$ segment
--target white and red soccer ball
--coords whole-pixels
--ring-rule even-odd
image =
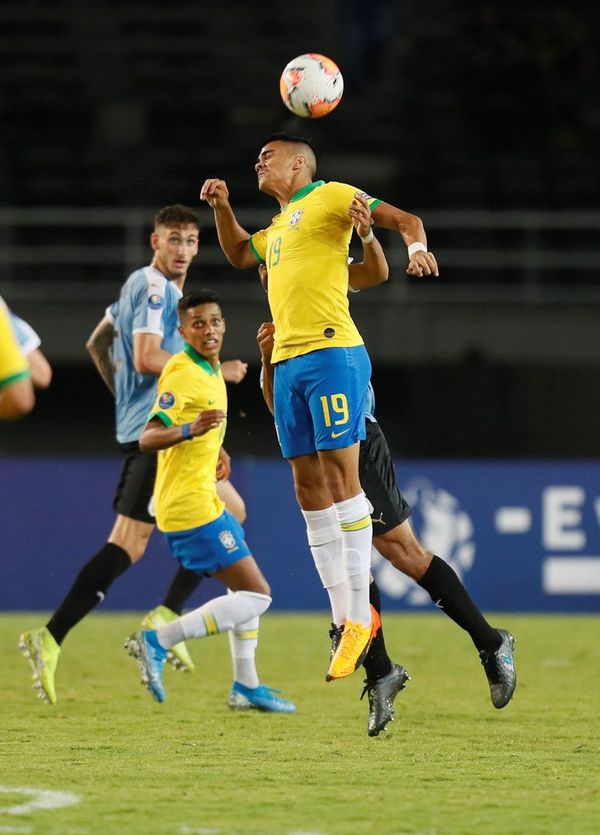
[[[329,58],[317,53],[308,53],[292,59],[283,70],[280,81],[280,93],[285,106],[296,115],[305,118],[319,118],[328,114],[334,110],[341,100],[344,87],[343,77],[336,63]]]

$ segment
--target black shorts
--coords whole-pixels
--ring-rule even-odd
[[[142,452],[137,441],[119,445],[123,458],[123,463],[120,476],[113,503],[114,510],[119,514],[138,521],[155,524],[155,519],[148,511],[149,504],[153,494],[157,467],[157,457],[155,452]]]
[[[366,439],[360,443],[359,472],[361,485],[372,508],[373,536],[384,534],[404,522],[411,514],[411,508],[398,490],[393,462],[385,436],[377,423],[366,420]]]

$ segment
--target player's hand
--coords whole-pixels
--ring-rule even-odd
[[[274,339],[275,327],[273,322],[263,322],[260,326],[257,335],[257,341],[263,360],[270,362],[274,346]]]
[[[433,253],[420,250],[413,254],[410,259],[408,267],[406,271],[408,275],[423,277],[428,275],[439,276],[439,269]]]
[[[221,370],[224,380],[229,383],[238,383],[242,381],[246,375],[248,367],[248,364],[238,359],[221,362]]]
[[[216,470],[216,477],[217,481],[229,479],[231,472],[231,460],[229,455],[222,446],[219,452],[219,459]]]
[[[351,218],[354,227],[360,237],[367,237],[371,229],[371,212],[364,192],[356,192],[353,202],[348,209],[348,213]]]
[[[259,278],[261,285],[266,293],[268,292],[268,273],[266,265],[261,263],[258,268]]]
[[[211,208],[216,209],[226,208],[229,204],[229,191],[226,182],[220,179],[213,178],[205,180],[200,192],[200,199],[207,202]]]
[[[227,417],[226,412],[222,410],[208,410],[200,412],[193,422],[190,423],[190,434],[195,437],[203,435],[215,428],[219,427]]]

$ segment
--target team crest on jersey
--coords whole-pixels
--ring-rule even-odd
[[[231,531],[227,530],[223,530],[219,535],[219,539],[224,548],[230,553],[231,553],[238,549],[238,546],[234,536]]]
[[[170,392],[165,392],[160,395],[159,402],[159,406],[164,409],[169,409],[174,405],[175,401],[175,396]]]
[[[149,296],[148,301],[148,305],[151,309],[156,310],[161,309],[164,305],[164,298],[159,294],[156,293]]]
[[[302,209],[298,209],[294,211],[290,218],[289,225],[293,227],[297,225],[300,221],[304,210]]]

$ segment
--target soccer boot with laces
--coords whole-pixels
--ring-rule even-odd
[[[165,662],[167,655],[167,650],[160,645],[154,630],[141,630],[134,633],[126,640],[125,647],[130,655],[137,661],[141,674],[141,681],[156,701],[161,702],[165,701],[165,694],[162,677]]]
[[[61,651],[61,647],[57,644],[54,638],[47,628],[45,627],[25,632],[20,635],[18,646],[29,661],[33,670],[33,685],[38,693],[38,697],[54,705],[57,700],[54,681],[56,668]]]
[[[368,735],[374,737],[386,728],[387,724],[395,719],[393,703],[398,693],[405,688],[410,677],[403,666],[393,664],[390,672],[372,683],[365,681],[361,699],[367,694],[369,703]]]
[[[501,709],[506,706],[513,696],[517,682],[514,661],[514,649],[515,639],[507,630],[499,629],[497,631],[503,641],[495,652],[487,651],[480,652],[480,657],[490,688],[491,701],[495,708]]]
[[[353,673],[364,660],[368,652],[372,640],[379,629],[381,624],[378,612],[371,606],[372,621],[366,628],[359,623],[355,623],[349,620],[346,621],[341,637],[330,664],[326,677],[326,681],[330,681],[343,678]]]
[[[173,668],[185,672],[194,672],[195,666],[186,645],[183,641],[172,646],[168,651],[167,656],[167,660]],[[141,624],[144,629],[150,630],[158,628],[177,619],[180,616],[164,605],[159,605],[145,616]]]
[[[282,692],[266,685],[260,685],[255,688],[250,688],[234,680],[227,702],[230,709],[241,711],[255,709],[266,712],[287,713],[295,713],[296,705],[290,701],[279,697],[275,694]]]

